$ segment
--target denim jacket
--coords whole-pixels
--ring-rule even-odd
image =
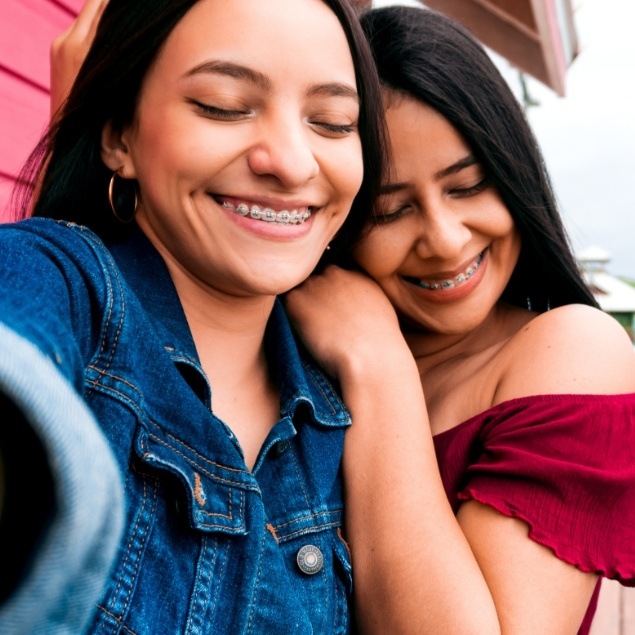
[[[107,245],[86,228],[46,219],[32,219],[0,228],[0,356],[10,360],[0,375],[0,391],[21,382],[33,393],[46,396],[65,382],[75,395],[80,418],[107,466],[102,466],[96,456],[76,450],[61,458],[60,475],[76,468],[62,464],[70,455],[89,475],[97,499],[111,490],[112,517],[102,507],[93,537],[96,596],[86,607],[76,607],[74,626],[64,631],[65,604],[44,617],[42,632],[79,632],[79,623],[89,633],[201,633],[333,634],[350,632],[352,579],[349,554],[342,538],[342,489],[340,464],[344,434],[351,419],[329,382],[298,349],[280,302],[275,305],[265,336],[266,353],[280,393],[281,416],[266,438],[253,470],[247,470],[239,444],[229,428],[213,414],[213,392],[201,367],[178,296],[162,259],[138,228]],[[37,595],[19,595],[11,599],[23,601],[21,615],[45,610]],[[50,368],[42,379],[17,351],[25,348]],[[75,547],[68,545],[69,554],[86,548],[75,516]],[[123,486],[123,528],[117,520],[117,483]],[[57,558],[49,566],[48,574],[63,575],[64,560]],[[29,419],[35,411],[27,397],[22,407]],[[46,413],[37,433],[48,435]],[[4,617],[0,608],[0,633]]]

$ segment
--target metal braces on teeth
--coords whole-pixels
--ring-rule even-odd
[[[471,266],[466,269],[465,273],[461,273],[453,280],[446,280],[439,282],[430,283],[423,281],[417,281],[417,285],[423,289],[434,290],[446,289],[453,288],[460,285],[473,276],[477,269],[478,269],[483,258],[483,254],[480,254]]]
[[[300,212],[296,210],[291,211],[285,210],[277,212],[270,208],[262,208],[257,205],[252,205],[251,207],[244,203],[240,203],[235,207],[229,203],[225,202],[222,204],[227,208],[231,209],[241,216],[248,216],[251,218],[268,222],[275,222],[285,224],[297,224],[302,223],[310,217],[311,213],[308,209]]]

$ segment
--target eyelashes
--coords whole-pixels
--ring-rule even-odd
[[[480,181],[468,187],[456,188],[452,188],[446,191],[447,195],[454,199],[466,199],[478,195],[489,187],[490,183],[488,177],[483,177]],[[377,224],[387,224],[399,219],[406,214],[412,209],[412,205],[410,203],[399,206],[395,210],[382,213],[378,213],[374,214],[373,218]]]
[[[189,100],[201,114],[211,119],[223,121],[238,121],[249,118],[254,115],[254,111],[247,109],[242,110],[234,109],[226,109],[193,100]],[[357,131],[357,122],[339,124],[317,119],[308,119],[308,124],[329,136],[344,136],[349,135]]]
[[[195,105],[197,109],[207,116],[217,119],[232,121],[247,117],[252,113],[248,111],[225,109],[191,100],[191,103]]]
[[[449,190],[449,194],[455,197],[460,198],[469,197],[479,193],[488,187],[490,181],[485,177],[474,185],[464,188],[456,188]]]

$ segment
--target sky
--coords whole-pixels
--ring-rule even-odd
[[[581,51],[567,71],[565,97],[560,97],[535,79],[527,78],[528,93],[541,104],[528,109],[528,118],[542,149],[569,236],[576,252],[591,247],[600,247],[612,257],[606,268],[612,274],[635,280],[635,39],[633,31],[635,23],[635,2],[631,0],[572,0],[576,30]],[[516,94],[520,97],[520,85],[517,71],[505,60],[492,53],[494,60]],[[373,6],[400,4],[419,4],[413,0],[374,0]]]

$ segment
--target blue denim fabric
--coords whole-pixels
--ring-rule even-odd
[[[125,483],[124,531],[108,577],[85,631],[93,633],[202,633],[333,634],[350,632],[352,579],[349,555],[341,536],[342,514],[341,457],[344,434],[351,419],[327,379],[299,352],[281,305],[277,302],[265,333],[267,356],[281,396],[281,418],[269,433],[251,473],[246,467],[240,447],[228,427],[213,415],[213,392],[202,370],[183,311],[163,261],[138,228],[107,247],[87,229],[43,219],[34,219],[0,227],[0,321],[17,335],[32,343],[83,398],[106,438]],[[304,545],[318,546],[324,558],[323,568],[313,576],[301,572],[295,557]]]
[[[116,552],[123,523],[123,486],[119,471],[100,428],[83,402],[58,372],[52,363],[28,342],[0,324],[0,390],[18,405],[47,447],[52,474],[56,485],[56,514],[38,549],[38,555],[19,589],[0,609],[0,635],[74,635],[80,632],[90,617],[107,577],[110,564]],[[41,486],[38,482],[30,482],[24,491],[32,505],[38,505]],[[3,418],[2,425],[14,425]],[[10,543],[2,546],[11,550]],[[28,451],[24,460],[28,463]]]

